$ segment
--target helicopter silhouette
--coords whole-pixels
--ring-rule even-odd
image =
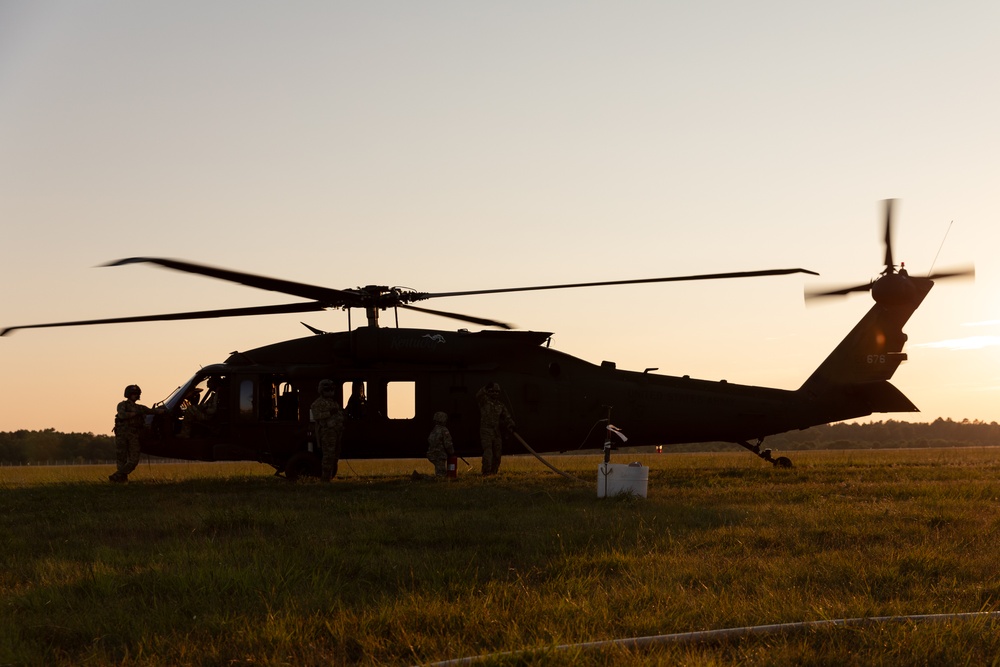
[[[144,263],[307,299],[287,304],[15,326],[0,330],[0,336],[21,329],[300,313],[342,308],[348,312],[348,331],[329,333],[307,326],[313,334],[231,354],[226,361],[204,367],[160,403],[167,412],[148,417],[148,427],[140,439],[143,452],[157,456],[204,461],[245,460],[264,462],[289,478],[319,474],[321,453],[316,445],[308,413],[320,380],[333,379],[347,411],[341,458],[423,458],[433,413],[445,411],[459,456],[479,456],[477,389],[497,381],[517,425],[516,439],[504,443],[505,454],[601,449],[612,420],[627,433],[629,446],[708,442],[734,442],[776,466],[792,465],[762,446],[766,436],[881,412],[912,412],[918,409],[888,381],[905,357],[903,327],[938,279],[972,274],[969,269],[915,277],[893,264],[891,236],[892,200],[886,200],[885,269],[870,283],[806,294],[811,298],[869,291],[876,303],[797,391],[670,376],[617,369],[611,361],[596,365],[548,347],[552,333],[518,330],[498,320],[412,305],[429,299],[602,286],[745,278],[815,272],[799,268],[431,293],[381,285],[335,289],[171,259],[148,257],[120,259],[104,266]],[[399,328],[399,309],[425,313],[500,330],[458,331]],[[219,394],[213,399],[218,408],[208,419],[194,420],[186,409],[205,390]],[[398,313],[396,327],[380,327],[379,314],[390,309]],[[353,328],[350,311],[363,308],[367,325]],[[392,407],[398,395],[404,398],[403,410]]]

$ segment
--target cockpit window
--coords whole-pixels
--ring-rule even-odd
[[[172,410],[180,404],[186,394],[189,392],[190,388],[197,385],[198,377],[193,377],[173,391],[162,403],[170,410]]]

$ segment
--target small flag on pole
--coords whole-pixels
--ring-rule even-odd
[[[617,427],[608,423],[607,430],[609,434],[613,434],[619,438],[620,438],[622,442],[627,442],[627,438],[618,427]]]

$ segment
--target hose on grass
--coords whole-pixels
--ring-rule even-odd
[[[642,648],[659,645],[719,641],[754,636],[843,627],[863,627],[905,622],[920,623],[975,619],[1000,619],[1000,611],[960,613],[870,617],[775,624],[723,629],[608,640],[489,654],[431,663],[425,667],[448,667],[473,664],[480,661],[505,657],[515,657],[564,650],[587,650],[613,647]]]
[[[546,466],[558,474],[568,479],[584,484],[588,484],[590,483],[583,480],[557,468],[546,460],[533,449],[528,444],[520,435],[515,432],[513,435],[521,444],[526,449],[541,462]]]

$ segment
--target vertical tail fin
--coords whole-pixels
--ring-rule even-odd
[[[898,367],[907,357],[902,351],[907,338],[902,328],[933,286],[933,281],[925,278],[905,277],[912,288],[883,299],[876,293],[876,303],[802,386],[798,391],[834,421],[867,415],[876,412],[914,412],[919,410],[902,393],[888,382]]]

